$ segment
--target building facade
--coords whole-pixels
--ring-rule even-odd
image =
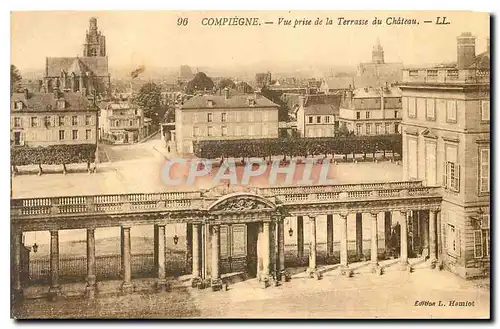
[[[258,94],[250,95],[230,95],[229,90],[225,89],[224,95],[197,95],[188,100],[181,106],[176,108],[175,119],[175,139],[177,153],[188,154],[193,153],[193,141],[208,140],[278,138],[278,105]]]
[[[489,224],[490,200],[490,49],[476,56],[475,47],[475,38],[469,33],[464,33],[457,38],[457,63],[452,65],[405,70],[401,87],[403,95],[403,161],[404,179],[422,180],[429,186],[442,185],[443,200],[438,238],[442,239],[442,258],[446,267],[462,277],[467,278],[488,274],[490,263],[490,228]]]
[[[83,49],[83,57],[46,57],[46,63],[42,89],[46,92],[51,93],[56,88],[62,91],[80,92],[85,95],[91,95],[95,93],[102,96],[110,94],[110,75],[108,71],[108,58],[106,52],[106,40],[97,27],[97,18],[91,18],[89,22],[89,30],[87,31]]]
[[[377,135],[398,133],[402,116],[402,100],[400,88],[387,85],[382,88],[362,88],[347,91],[341,106],[339,117],[340,125],[345,125],[349,131],[353,131],[357,135]]]
[[[24,93],[14,93],[11,98],[11,144],[15,146],[27,146],[32,147],[62,144],[93,144],[97,142],[97,133],[98,109],[94,102],[79,93],[63,92],[55,91],[51,93],[32,93],[25,89]]]
[[[325,95],[319,94],[317,95],[311,95],[299,96],[299,104],[297,112],[297,129],[301,137],[334,137],[335,133],[339,126],[339,108],[341,99],[340,95]]]
[[[134,143],[145,137],[146,131],[144,113],[142,109],[128,100],[118,100],[103,104],[100,112],[99,127],[100,138],[120,144],[127,143]]]

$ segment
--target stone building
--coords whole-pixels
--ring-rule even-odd
[[[227,88],[222,95],[197,95],[184,102],[184,104],[176,109],[175,118],[175,136],[170,139],[175,140],[177,152],[183,154],[193,153],[193,141],[205,140],[274,138],[278,138],[278,105],[258,94],[250,95],[231,95]]]
[[[402,63],[389,63],[385,62],[384,51],[379,39],[377,37],[377,43],[373,46],[372,55],[372,62],[360,63],[358,67],[357,77],[355,79],[355,87],[363,87],[367,86],[376,87],[382,86],[386,83],[392,84],[401,81],[403,65]]]
[[[353,131],[357,135],[377,135],[398,133],[401,121],[402,103],[401,92],[399,88],[387,85],[380,88],[365,87],[354,90],[348,90],[345,94],[340,110],[339,120],[341,125],[345,124],[349,131]]]
[[[99,128],[100,138],[113,141],[115,143],[121,144],[134,143],[145,137],[147,133],[146,130],[144,113],[142,109],[128,100],[117,100],[105,103],[104,103],[101,109],[99,117]]]
[[[335,136],[335,132],[338,128],[339,109],[341,97],[340,95],[330,95],[318,94],[316,95],[311,95],[299,96],[299,104],[296,117],[297,117],[297,129],[301,137],[331,137]]]
[[[106,52],[106,40],[97,27],[97,18],[91,18],[89,22],[89,30],[87,31],[82,56],[72,57],[47,57],[46,62],[42,90],[48,93],[52,93],[56,88],[62,91],[80,92],[84,95],[91,95],[94,93],[101,96],[110,94],[110,75],[108,71],[108,58]]]
[[[438,222],[434,224],[441,247],[438,252],[445,267],[464,278],[479,276],[489,273],[490,259],[490,227],[489,223],[490,203],[490,48],[476,56],[475,37],[468,33],[463,33],[457,39],[457,62],[450,65],[404,70],[403,81],[400,87],[403,94],[403,161],[404,179],[422,180],[429,186],[442,186],[443,203]]]
[[[33,93],[26,90],[22,93],[14,93],[11,98],[11,145],[33,147],[60,144],[94,144],[97,140],[97,121],[98,109],[94,102],[85,97],[81,93],[53,91],[52,93]]]

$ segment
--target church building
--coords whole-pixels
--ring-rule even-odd
[[[55,88],[61,91],[80,92],[85,95],[91,95],[95,93],[100,96],[108,95],[110,91],[110,75],[108,69],[108,58],[106,52],[106,40],[97,27],[97,19],[93,17],[89,21],[89,30],[87,31],[82,56],[70,57],[47,57],[42,89],[45,92],[52,93]]]

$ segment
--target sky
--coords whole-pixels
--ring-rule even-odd
[[[452,61],[456,60],[456,38],[461,32],[468,31],[477,37],[476,54],[486,50],[486,39],[489,35],[489,16],[483,13],[461,12],[327,12],[302,11],[292,12],[273,11],[251,12],[146,12],[142,11],[86,12],[15,12],[11,13],[11,62],[21,70],[43,70],[46,57],[81,56],[89,18],[95,16],[98,20],[98,27],[106,37],[106,44],[110,67],[124,67],[144,65],[148,67],[177,67],[184,64],[196,67],[236,67],[264,63],[272,70],[273,65],[295,65],[304,67],[345,65],[354,66],[361,62],[371,61],[371,49],[378,37],[384,49],[386,62],[401,62],[406,65],[414,65]],[[337,18],[356,19],[368,19],[370,23],[375,18],[400,17],[417,18],[421,24],[406,26],[337,26]],[[233,26],[219,27],[201,26],[201,19],[205,17],[258,17],[262,25],[246,27]],[[306,18],[311,20],[331,18],[335,25],[291,27],[276,24],[280,17],[293,20]],[[438,16],[446,16],[451,25],[424,24],[422,20],[434,20]],[[187,26],[177,26],[177,19],[186,17],[189,21]],[[274,21],[274,25],[265,25],[263,21]]]

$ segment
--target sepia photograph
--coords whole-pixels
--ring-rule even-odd
[[[490,13],[469,11],[11,11],[10,24],[10,317],[14,319],[490,319]]]

